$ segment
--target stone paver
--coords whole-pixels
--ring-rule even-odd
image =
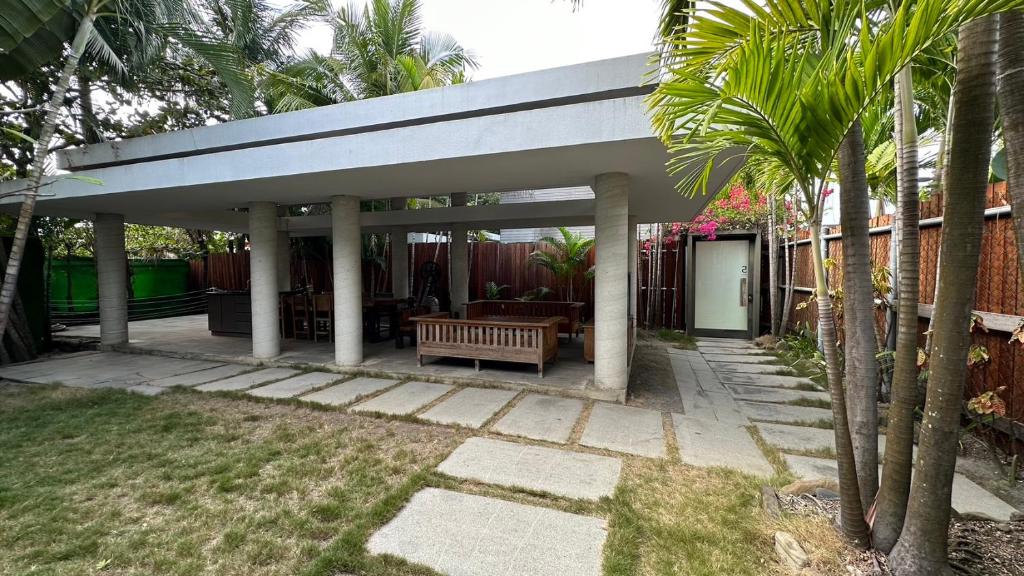
[[[24,382],[50,384],[60,384],[71,387],[92,388],[125,388],[178,374],[182,374],[219,366],[220,363],[203,361],[112,352],[69,355],[38,361],[0,367],[0,377]]]
[[[141,394],[147,396],[155,396],[167,391],[167,389],[163,387],[154,386],[147,384],[139,384],[126,389],[130,392]]]
[[[835,441],[834,430],[828,429],[770,423],[758,423],[757,426],[762,436],[767,443],[782,450],[799,451],[812,451],[831,450],[834,454],[835,448]],[[885,445],[885,435],[879,435],[879,455],[883,456]]]
[[[708,420],[672,413],[673,422],[681,458],[684,463],[700,467],[724,467],[736,469],[755,475],[770,476],[775,472],[744,426],[732,423]]]
[[[344,375],[322,372],[310,372],[247,391],[247,393],[253,396],[278,399],[291,398],[342,379]]]
[[[746,347],[712,346],[700,346],[699,351],[706,355],[710,355],[714,354],[721,355],[737,356],[752,355],[761,355],[769,358],[773,357],[767,354],[766,355],[764,350],[756,347]]]
[[[675,377],[679,393],[682,400],[684,413],[689,416],[744,425],[748,424],[748,419],[739,409],[736,402],[701,356],[699,354],[689,357],[671,356],[670,361]]]
[[[530,394],[524,398],[492,427],[494,431],[505,434],[560,443],[564,443],[569,440],[575,424],[584,407],[584,402],[577,399],[554,397],[537,394]]]
[[[736,373],[763,374],[775,374],[789,369],[785,366],[766,364],[750,364],[734,362],[709,362],[712,369],[717,373],[725,373],[729,372]]]
[[[780,404],[761,402],[742,401],[738,402],[740,408],[751,420],[768,422],[813,423],[832,420],[832,410],[828,409]]]
[[[190,387],[230,377],[252,369],[252,366],[233,364],[224,365],[194,372],[170,376],[148,382],[149,385],[165,387],[180,386]]]
[[[477,388],[465,388],[449,398],[420,415],[422,419],[442,424],[457,425],[473,428],[479,428],[516,396],[517,392],[508,390]]]
[[[611,497],[619,480],[622,464],[620,459],[610,457],[521,444],[485,438],[470,438],[438,466],[438,471],[451,476],[485,483],[531,490],[575,499],[596,500],[602,497]]]
[[[810,379],[804,377],[770,374],[755,374],[733,373],[724,372],[717,375],[722,383],[729,384],[791,388],[802,388],[812,386],[818,389]]]
[[[464,494],[433,488],[426,488],[416,494],[396,517],[370,537],[366,547],[371,554],[391,554],[451,576],[487,576],[510,575],[550,576],[597,576],[601,574],[602,550],[607,533],[606,522],[600,519],[480,496]]]
[[[260,370],[241,374],[228,378],[207,383],[196,387],[197,390],[206,391],[236,391],[245,390],[266,383],[294,376],[301,372],[297,370],[284,368],[268,368]]]
[[[411,414],[444,395],[454,388],[450,385],[412,381],[404,384],[370,400],[353,406],[350,410],[358,412],[371,412],[395,415],[406,415]]]
[[[830,401],[829,393],[760,386],[753,386],[729,384],[725,386],[736,399],[753,401],[782,403],[803,400]]]
[[[750,364],[763,364],[775,361],[776,357],[770,355],[738,354],[708,353],[702,350],[702,354],[707,362],[718,362]]]
[[[587,422],[580,440],[581,445],[654,458],[663,458],[666,454],[663,420],[660,412],[639,408],[607,403],[596,403]]]
[[[952,507],[959,513],[978,513],[1002,521],[1008,521],[1015,508],[989,492],[962,474],[954,473],[952,500]],[[802,479],[837,478],[838,474],[837,464],[835,460],[794,455],[784,455],[787,465],[796,476]]]
[[[334,406],[340,406],[348,404],[368,395],[393,386],[400,382],[396,380],[364,377],[358,377],[353,379],[301,397],[300,400]]]

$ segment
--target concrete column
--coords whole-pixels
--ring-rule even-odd
[[[280,355],[279,307],[277,208],[273,202],[254,202],[249,204],[250,272],[250,285],[253,357],[257,359],[269,359]]]
[[[277,250],[276,255],[277,281],[278,291],[283,292],[291,290],[291,282],[290,263],[291,259],[290,238],[288,231],[277,231]]]
[[[622,173],[607,173],[596,176],[593,186],[596,199],[595,231],[596,241],[595,316],[595,388],[614,392],[619,401],[624,401],[628,378],[627,356],[629,280],[628,269],[629,261],[628,214],[629,176]]]
[[[335,363],[339,365],[359,365],[363,360],[362,333],[361,239],[359,221],[359,198],[347,196],[335,196],[331,202],[333,270],[335,325]]]
[[[394,297],[402,299],[409,297],[409,292],[408,233],[403,229],[395,229],[389,233],[391,248],[391,265],[392,287]]]
[[[128,294],[127,286],[128,276],[125,242],[124,216],[116,214],[97,214],[94,225],[98,291],[98,300],[101,346],[106,347],[128,343],[128,312],[127,308]]]
[[[638,228],[637,218],[630,216],[628,219],[628,226],[627,233],[629,237],[628,251],[629,257],[629,275],[630,279],[629,290],[629,306],[628,313],[629,317],[634,319],[634,330],[636,327],[636,321],[638,309],[638,294],[637,290],[638,280],[638,240],[637,236]]]
[[[451,311],[461,317],[465,315],[465,305],[469,300],[468,227],[460,224],[454,224],[451,230],[452,240],[449,249],[450,283]],[[450,206],[466,206],[468,197],[466,193],[452,193],[450,197]]]

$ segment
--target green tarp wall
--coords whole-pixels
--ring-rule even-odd
[[[52,259],[50,271],[51,308],[54,312],[71,312],[80,313],[96,311],[98,298],[96,269],[94,259],[86,257],[74,257],[70,259]],[[189,263],[184,260],[133,260],[129,262],[133,299],[141,299],[184,294],[187,290]]]
[[[42,245],[38,238],[30,237],[27,242],[25,252],[23,256],[18,282],[18,292],[25,310],[26,320],[32,333],[37,353],[44,349],[44,345],[49,338],[49,323],[46,307],[45,274],[44,270],[45,258]],[[3,240],[6,251],[9,255],[13,239],[5,236]]]

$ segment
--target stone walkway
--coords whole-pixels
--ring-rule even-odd
[[[43,361],[0,367],[0,378],[24,382],[60,384],[90,388],[111,387],[155,395],[175,386],[210,392],[231,392],[269,399],[289,399],[371,415],[395,416],[472,429],[489,436],[470,438],[438,466],[438,471],[453,478],[563,498],[592,501],[612,495],[619,481],[624,457],[675,458],[693,466],[734,468],[758,476],[772,476],[775,471],[756,442],[758,437],[781,450],[792,473],[805,478],[835,475],[835,461],[819,457],[831,453],[832,431],[821,427],[831,420],[831,411],[817,406],[829,398],[809,380],[779,373],[784,369],[747,341],[710,339],[698,341],[698,351],[667,349],[684,409],[681,414],[511,390],[349,376],[328,372],[256,367],[107,352],[78,353]],[[608,527],[604,519],[436,488],[420,490],[396,516],[366,543],[370,553],[395,555],[450,575],[524,574],[562,576],[598,576]],[[954,489],[954,506],[961,512],[978,512],[1005,519],[1013,509],[958,473]]]

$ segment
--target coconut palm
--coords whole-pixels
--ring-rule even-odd
[[[0,336],[6,330],[14,298],[23,255],[53,136],[64,106],[65,94],[83,58],[88,56],[122,72],[128,71],[108,40],[107,32],[136,37],[138,46],[153,46],[151,35],[174,39],[177,44],[201,57],[216,70],[234,97],[232,107],[240,115],[251,114],[252,91],[240,56],[234,48],[212,40],[196,30],[201,28],[201,21],[190,5],[179,0],[90,0],[68,3],[55,0],[11,0],[19,3],[18,10],[5,11],[19,16],[0,34],[0,45],[8,49],[0,65],[5,72],[17,68],[27,53],[33,60],[44,60],[47,56],[39,53],[40,44],[53,51],[48,55],[49,61],[57,60],[67,47],[63,64],[51,97],[45,105],[45,118],[39,136],[35,139],[33,165],[26,187],[18,191],[23,199],[0,293]],[[70,37],[60,35],[68,30],[74,30]]]
[[[467,72],[476,68],[477,63],[473,55],[449,35],[423,31],[418,0],[373,0],[362,9],[355,5],[350,5],[330,14],[327,19],[333,29],[333,44],[330,56],[311,53],[279,70],[266,73],[262,85],[273,112],[280,112],[348,101],[383,96],[459,83],[465,80]]]
[[[953,98],[953,118],[947,192],[944,196],[944,213],[951,216],[943,226],[940,286],[935,311],[935,332],[927,397],[922,425],[916,471],[912,485],[906,517],[899,540],[890,556],[890,564],[898,575],[928,575],[950,573],[947,563],[947,534],[950,517],[950,503],[970,336],[968,328],[977,280],[986,192],[991,151],[991,134],[995,119],[996,54],[998,33],[998,16],[989,16],[969,23],[960,29],[957,78]]]
[[[739,9],[719,4],[693,13],[685,34],[672,39],[677,51],[662,83],[649,100],[655,111],[655,125],[675,155],[669,170],[691,174],[679,182],[682,189],[693,194],[705,190],[714,164],[735,156],[766,155],[789,172],[801,197],[801,209],[810,229],[819,320],[831,393],[841,488],[842,522],[845,535],[856,545],[867,546],[868,540],[849,427],[834,315],[821,250],[820,226],[823,202],[835,159],[853,127],[878,94],[885,92],[899,71],[936,40],[974,18],[1019,4],[1009,0],[925,0],[902,4],[890,15],[856,2],[782,0],[763,6],[752,0],[745,0]]]
[[[559,228],[560,238],[549,236],[540,239],[539,243],[545,245],[548,249],[538,249],[530,254],[528,262],[533,265],[541,266],[552,272],[566,290],[565,295],[568,300],[573,301],[575,292],[574,287],[577,276],[587,263],[589,254],[595,243],[593,239],[585,239],[580,234],[574,233],[567,228]]]
[[[999,110],[1002,121],[1003,135],[1007,160],[1007,187],[1014,213],[1018,215],[1024,214],[1024,12],[1014,11],[1001,15],[999,42],[999,80],[998,84]],[[1013,218],[1019,260],[1021,264],[1020,269],[1024,272],[1024,217]]]

